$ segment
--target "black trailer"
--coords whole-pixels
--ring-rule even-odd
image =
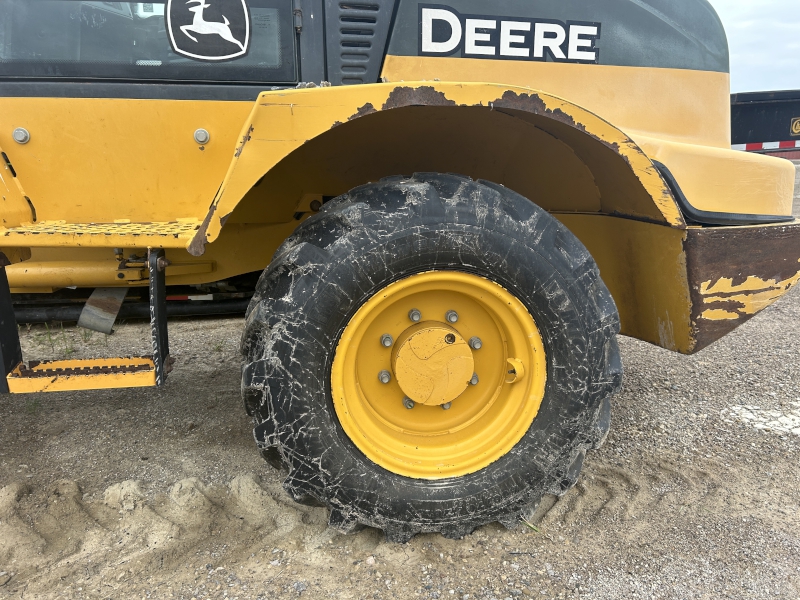
[[[732,142],[733,148],[782,156],[786,158],[800,158],[800,90],[744,93],[732,95]]]

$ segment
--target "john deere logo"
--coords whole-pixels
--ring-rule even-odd
[[[800,117],[792,119],[791,128],[791,134],[794,136],[800,136]]]
[[[172,48],[176,53],[196,60],[207,61],[220,61],[233,59],[247,54],[250,41],[250,16],[245,0],[168,0],[166,11],[166,23]]]

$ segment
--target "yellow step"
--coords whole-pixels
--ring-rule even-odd
[[[151,357],[131,357],[127,358],[56,360],[52,361],[32,361],[27,364],[21,362],[7,377],[7,382],[10,393],[23,393],[69,391],[96,389],[145,387],[156,386],[156,375],[154,362]]]
[[[173,222],[155,222],[137,223],[133,222],[97,223],[68,223],[64,221],[46,221],[9,228],[0,227],[0,247],[55,247],[59,246],[102,247],[124,247],[185,248],[194,237],[201,225],[198,219],[180,219]]]

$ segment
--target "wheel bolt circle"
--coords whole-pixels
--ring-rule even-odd
[[[469,341],[469,346],[474,350],[480,350],[482,347],[482,341],[480,338],[476,337],[472,337]]]
[[[452,402],[449,402],[440,406],[444,410],[450,410],[450,409],[452,406]]]
[[[449,310],[445,315],[445,318],[448,323],[455,323],[459,320],[459,316],[457,312],[453,310]]]
[[[479,378],[477,374],[475,373],[474,373],[469,383],[471,384],[469,385],[476,386],[479,382]]]
[[[416,404],[414,401],[407,397],[406,396],[403,400],[403,404],[405,408],[410,410],[414,408]]]
[[[381,382],[381,383],[386,384],[390,383],[391,379],[391,375],[389,371],[385,370],[383,370],[379,373],[378,377]]]
[[[381,345],[387,348],[393,347],[392,346],[394,342],[393,337],[389,334],[384,334],[381,338]]]
[[[417,309],[411,309],[408,314],[409,318],[412,322],[416,323],[420,322],[422,317],[421,312]]]

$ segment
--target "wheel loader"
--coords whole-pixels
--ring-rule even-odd
[[[686,354],[698,353],[778,299],[800,279],[800,223],[791,217],[794,170],[788,161],[731,150],[728,45],[721,22],[707,0],[443,0],[442,5],[412,0],[164,0],[150,3],[59,0],[0,0],[0,207],[2,384],[7,393],[27,393],[163,385],[171,368],[164,286],[208,283],[263,270],[242,329],[242,397],[258,449],[284,476],[284,487],[296,501],[328,507],[331,525],[345,532],[371,525],[398,543],[428,531],[456,539],[491,521],[512,527],[533,512],[545,494],[563,494],[576,482],[587,451],[601,446],[609,430],[613,397],[623,382],[618,333]],[[10,294],[49,293],[68,287],[122,290],[149,285],[153,354],[145,357],[42,361],[21,354]]]

